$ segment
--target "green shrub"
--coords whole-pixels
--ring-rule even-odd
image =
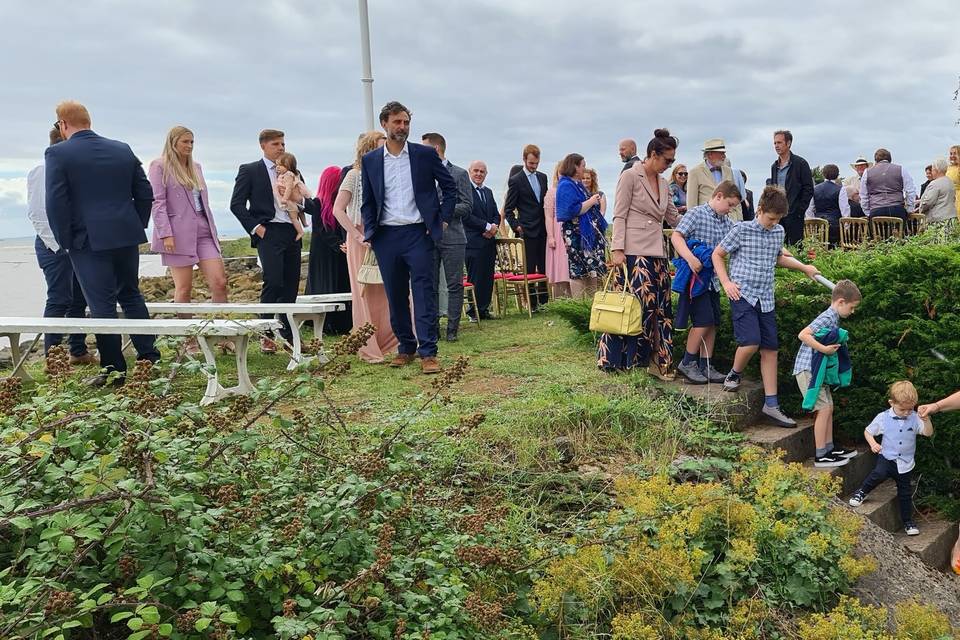
[[[861,443],[863,430],[876,414],[888,407],[886,389],[895,380],[910,379],[918,388],[922,403],[934,401],[960,389],[960,246],[954,237],[935,230],[905,241],[870,246],[856,251],[818,251],[813,263],[831,280],[849,279],[858,284],[864,298],[855,315],[840,324],[850,331],[850,350],[854,370],[852,386],[834,393],[836,404],[835,422],[837,435]],[[781,401],[788,413],[800,414],[801,397],[792,373],[794,358],[799,345],[797,333],[830,304],[830,292],[798,272],[777,269],[777,316],[780,343],[779,386]],[[960,447],[960,413],[935,416],[936,436],[920,439],[917,456],[917,474],[921,476],[919,498],[946,510],[951,515],[960,517],[960,466],[956,457]],[[717,362],[729,367],[735,349],[728,303],[725,299],[716,350]],[[583,321],[590,311],[570,305],[564,317],[579,313],[579,318],[568,318],[576,329],[588,332]],[[680,357],[685,333],[674,332],[675,354]],[[747,375],[759,378],[758,360],[755,356]],[[945,362],[932,351],[945,355]]]

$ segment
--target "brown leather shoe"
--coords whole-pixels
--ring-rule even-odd
[[[663,371],[656,363],[651,363],[647,370],[650,375],[662,381],[669,382],[674,382],[676,379],[676,374],[671,371]]]
[[[79,356],[69,355],[69,365],[90,365],[98,363],[98,358],[89,352]]]
[[[390,361],[389,366],[396,368],[403,367],[413,362],[416,357],[412,354],[399,354]]]
[[[266,354],[272,354],[276,353],[277,349],[277,345],[275,341],[269,338],[265,337],[261,337],[260,342],[260,349],[261,353]]]
[[[421,360],[421,372],[424,374],[435,374],[441,372],[441,367],[436,357],[423,357]]]

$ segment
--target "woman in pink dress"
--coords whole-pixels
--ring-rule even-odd
[[[545,222],[547,237],[546,274],[552,288],[553,297],[570,297],[570,279],[567,252],[562,229],[562,224],[556,218],[556,196],[559,173],[560,163],[556,164],[551,185],[544,197]]]
[[[382,132],[369,132],[362,135],[358,140],[354,164],[345,177],[333,206],[333,214],[347,232],[346,243],[347,260],[352,298],[352,310],[353,328],[357,329],[368,322],[376,326],[376,332],[358,354],[361,359],[370,363],[383,363],[387,354],[397,351],[398,341],[391,329],[389,309],[384,286],[380,284],[362,284],[357,281],[357,276],[369,247],[365,242],[361,217],[362,183],[360,169],[362,156],[384,145],[385,137]]]

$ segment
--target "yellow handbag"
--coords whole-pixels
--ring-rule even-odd
[[[620,335],[632,336],[642,334],[642,308],[640,302],[630,286],[626,265],[621,266],[624,277],[624,289],[620,291],[612,291],[611,287],[614,270],[610,269],[602,291],[595,293],[591,309],[591,314],[589,327],[591,331]]]

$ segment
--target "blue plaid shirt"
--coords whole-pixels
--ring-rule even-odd
[[[829,308],[816,317],[808,326],[815,336],[821,330],[826,328],[830,329],[839,328],[839,314],[831,306]],[[797,353],[793,372],[794,376],[803,371],[812,372],[812,365],[813,349],[803,342]]]
[[[679,233],[687,240],[696,239],[714,248],[718,245],[736,224],[728,216],[716,213],[708,203],[690,209],[682,216],[680,221],[674,229]],[[719,279],[715,275],[710,286],[713,290],[720,291]]]
[[[771,229],[766,229],[756,220],[736,224],[719,244],[730,256],[729,278],[739,286],[741,297],[753,306],[760,302],[761,312],[769,312],[774,310],[774,271],[783,246],[785,235],[783,227],[778,224]]]

